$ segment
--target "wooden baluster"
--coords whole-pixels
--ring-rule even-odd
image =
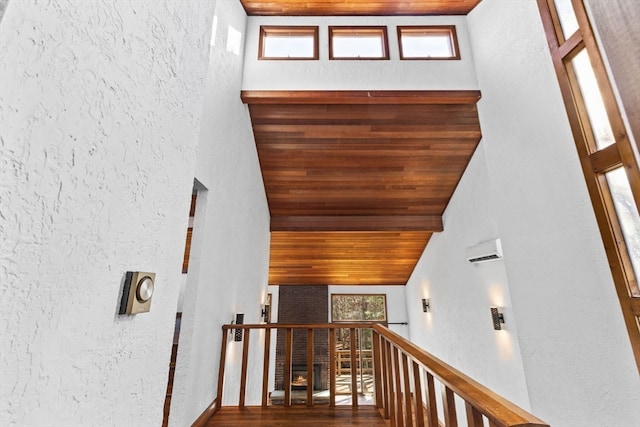
[[[217,393],[218,407],[222,407],[223,388],[225,367],[226,349],[227,346],[228,332],[227,328],[222,330],[222,335],[221,350],[218,377]]]
[[[286,337],[285,356],[284,379],[284,406],[287,407],[291,406],[291,383],[292,343],[292,328],[286,328]]]
[[[484,427],[482,415],[478,410],[469,403],[465,401],[465,405],[467,417],[467,423],[468,427]]]
[[[329,370],[330,368],[329,377],[329,386],[330,394],[329,407],[335,407],[336,385],[336,332],[334,328],[330,328],[329,331]]]
[[[455,398],[453,391],[451,390],[443,384],[442,387],[442,397],[444,417],[446,427],[457,427],[457,415],[455,405]]]
[[[239,407],[242,408],[245,406],[246,388],[246,382],[248,361],[250,336],[250,329],[244,330],[243,343],[242,363],[241,374],[240,390],[239,401]]]
[[[374,370],[373,374],[374,378],[374,387],[376,407],[379,408],[383,408],[382,389],[382,380],[381,382],[382,375],[381,366],[380,343],[380,338],[377,332],[372,330],[373,346],[373,358]]]
[[[307,403],[306,401],[307,407],[313,406],[314,376],[314,330],[309,327],[307,337]]]
[[[388,373],[388,378],[389,400],[390,426],[396,426],[395,394],[394,386],[393,365],[393,358],[391,352],[391,343],[388,341],[386,341],[387,367]]]
[[[402,405],[403,395],[403,391],[401,385],[399,360],[398,351],[395,346],[392,346],[392,355],[394,367],[395,388],[396,392],[396,427],[404,427],[404,417]]]
[[[357,371],[356,348],[356,332],[355,328],[350,328],[350,359],[351,381],[351,390],[352,406],[357,408],[358,404],[357,383]]]
[[[262,397],[262,407],[268,407],[268,397],[269,375],[270,347],[271,328],[265,328],[264,346],[263,367],[263,374]]]
[[[383,394],[383,416],[386,420],[390,418],[389,404],[391,391],[389,385],[389,378],[390,372],[388,360],[389,362],[387,347],[388,342],[385,338],[381,337],[382,374]]]
[[[412,406],[412,400],[410,383],[409,376],[408,357],[407,359],[406,353],[402,352],[403,383],[404,389],[405,406],[406,410],[406,425],[411,426],[413,425]]]
[[[425,427],[421,385],[420,376],[420,366],[414,360],[412,363],[413,372],[414,392],[414,399],[416,418],[416,427]]]
[[[438,420],[436,399],[436,395],[433,375],[428,372],[425,372],[425,386],[427,419],[427,423],[428,427],[438,427],[439,423]]]

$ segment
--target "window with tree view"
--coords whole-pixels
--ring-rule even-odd
[[[331,294],[332,322],[339,322],[377,321],[382,322],[387,322],[386,309],[386,295],[382,294]]]

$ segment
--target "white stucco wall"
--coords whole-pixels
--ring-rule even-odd
[[[529,402],[518,340],[517,326],[514,318],[509,295],[509,287],[503,261],[497,261],[474,265],[465,260],[465,248],[500,236],[494,215],[490,180],[488,176],[483,142],[474,155],[448,206],[444,219],[444,232],[433,234],[406,287],[407,304],[410,320],[410,336],[411,340],[444,361],[523,407],[528,408]],[[503,307],[506,320],[505,330],[493,331],[490,306]],[[430,298],[430,312],[424,314],[420,302],[422,298]]]
[[[201,1],[106,2],[21,0],[9,2],[0,26],[0,329],[2,335],[0,355],[1,424],[25,426],[129,425],[144,426],[161,424],[193,175],[208,57],[208,34],[213,13],[212,3]],[[128,269],[157,272],[155,292],[149,313],[132,316],[117,315],[124,275]]]
[[[237,54],[227,50],[229,27],[241,33],[241,49],[244,45],[246,14],[238,1],[216,1],[215,9],[216,35],[211,49],[197,159],[196,178],[206,190],[198,192],[189,270],[183,304],[183,316],[170,416],[170,426],[190,425],[216,397],[221,340],[221,325],[231,323],[235,313],[245,313],[245,323],[260,323],[261,304],[266,300],[268,278],[269,236],[269,213],[247,106],[240,101],[240,89],[243,61],[243,50]],[[242,343],[230,342],[228,347],[224,399],[224,404],[237,404],[239,392],[239,371]],[[257,350],[263,335],[254,333],[251,340],[247,397],[247,404],[260,404],[262,352]]]
[[[434,16],[430,17],[248,17],[245,59],[242,85],[244,90],[476,90],[477,84],[465,17],[455,16]],[[396,29],[397,25],[455,25],[461,54],[461,60],[400,61]],[[293,61],[273,60],[258,60],[259,25],[319,25],[319,60],[297,60]],[[328,29],[329,25],[357,26],[362,25],[387,26],[390,56],[390,60],[328,60]]]
[[[533,413],[554,426],[640,426],[640,382],[567,120],[535,1],[483,0],[468,17],[481,97],[479,108],[483,139],[444,216],[444,231],[432,238],[406,289],[408,300],[429,292],[434,310],[419,328],[411,313],[411,337],[430,351],[526,408],[527,398]],[[500,236],[505,254],[504,260],[476,267],[465,262],[464,248],[480,241]],[[496,290],[503,294],[508,331],[493,333],[489,319],[489,304],[498,304]],[[469,340],[482,350],[475,361],[459,353]],[[507,337],[512,351],[510,360],[502,358],[503,337]],[[513,378],[505,379],[500,369],[513,373]],[[489,281],[494,273],[498,282]]]

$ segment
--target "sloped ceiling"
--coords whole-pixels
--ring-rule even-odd
[[[294,91],[270,92],[242,92],[242,100],[248,104],[271,215],[272,233],[269,284],[404,285],[433,232],[442,230],[441,216],[481,137],[476,105],[480,95],[477,91],[418,92],[414,91]]]
[[[433,232],[442,231],[442,215],[481,137],[476,105],[480,95],[477,91],[421,92],[320,91],[242,92],[242,98],[249,108],[271,215],[271,245],[269,283],[275,285],[405,285]],[[323,16],[464,15],[470,12],[481,0],[268,0],[240,0],[248,15],[289,16]]]

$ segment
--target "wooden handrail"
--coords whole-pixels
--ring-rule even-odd
[[[380,325],[374,325],[373,329],[395,347],[416,361],[428,372],[461,398],[469,405],[490,420],[490,425],[516,427],[522,426],[535,427],[548,427],[549,425],[541,420],[472,379],[399,335]]]
[[[263,356],[262,406],[267,406],[269,356],[272,330],[285,330],[284,406],[291,406],[291,374],[293,330],[306,330],[307,344],[307,379],[306,406],[313,406],[313,342],[316,328],[328,330],[329,354],[329,406],[335,406],[336,384],[336,365],[341,359],[350,364],[352,406],[357,406],[357,361],[373,356],[375,403],[392,427],[436,427],[440,425],[448,427],[457,427],[458,416],[454,399],[456,395],[464,401],[467,423],[471,427],[484,427],[484,418],[488,419],[490,427],[550,427],[546,423],[509,401],[377,322],[353,322],[349,323],[314,324],[233,324],[223,325],[223,329],[217,399],[221,407],[225,367],[225,360],[229,330],[246,330],[243,337],[239,406],[245,406],[247,367],[249,346],[250,329],[265,330]],[[356,329],[368,329],[372,331],[372,349],[356,350]],[[348,329],[351,346],[348,350],[338,350],[336,346],[336,329]],[[434,382],[436,378],[442,385],[441,407],[443,414],[439,417]],[[339,351],[350,353],[348,359],[336,358]]]
[[[374,325],[380,325],[376,322],[345,322],[343,323],[317,324],[282,324],[278,323],[258,324],[227,324],[222,326],[222,330],[237,329],[342,329],[359,328],[372,329]]]

